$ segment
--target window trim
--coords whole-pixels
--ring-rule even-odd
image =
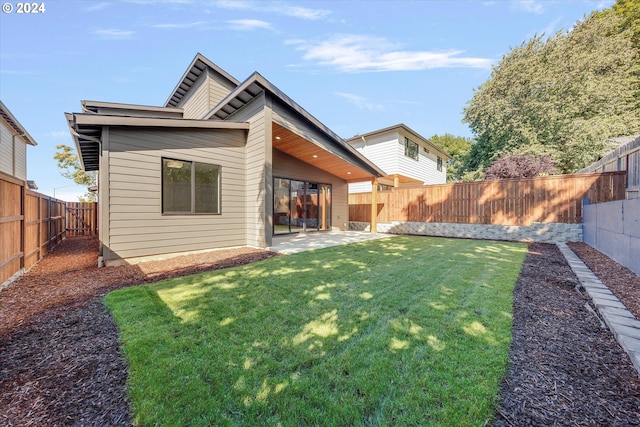
[[[166,157],[161,157],[161,216],[190,216],[213,215],[222,215],[222,166],[214,163],[203,162]],[[165,211],[164,202],[165,197],[164,192],[165,181],[164,174],[164,168],[165,160],[170,161],[176,161],[191,164],[190,191],[191,205],[191,209],[189,212],[185,211]],[[195,212],[196,204],[195,196],[196,186],[195,184],[196,164],[202,164],[218,167],[217,194],[217,212]]]
[[[439,156],[437,156],[437,171],[442,172],[443,170],[443,159]]]
[[[419,145],[415,142],[411,140],[407,137],[405,137],[404,146],[404,155],[407,157],[416,161],[419,161],[419,157],[420,149]],[[412,150],[415,150],[414,156],[410,151],[410,145]]]

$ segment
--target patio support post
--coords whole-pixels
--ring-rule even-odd
[[[377,233],[377,202],[378,182],[375,178],[372,183],[371,204],[371,212],[370,233]]]
[[[394,188],[398,188],[400,186],[399,182],[399,178],[398,174],[394,174]]]

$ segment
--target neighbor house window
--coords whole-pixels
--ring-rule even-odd
[[[220,214],[220,166],[211,164],[162,158],[162,212],[168,214]]]
[[[418,144],[405,137],[405,148],[404,152],[405,156],[409,157],[417,161],[418,160],[419,152],[419,148]]]
[[[443,167],[443,160],[442,158],[438,156],[437,159],[437,169],[438,171],[442,171]]]

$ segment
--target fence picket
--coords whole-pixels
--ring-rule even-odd
[[[0,285],[22,271],[26,271],[41,259],[61,241],[67,236],[92,235],[97,233],[97,203],[82,203],[66,202],[33,191],[27,190],[25,182],[0,172]],[[73,215],[68,213],[67,204],[70,210],[79,209],[83,212],[72,219]]]
[[[582,199],[587,198],[593,203],[625,199],[626,172],[622,171],[591,174],[580,174],[553,176],[535,178],[457,183],[407,188],[396,188],[378,192],[378,223],[388,223],[392,221],[432,222],[513,225],[530,225],[534,222],[547,222],[580,223],[582,219]],[[349,195],[349,221],[371,222],[371,193],[354,193]]]

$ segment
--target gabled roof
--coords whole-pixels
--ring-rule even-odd
[[[360,169],[361,175],[379,177],[385,173],[355,149],[257,72],[241,83],[199,53],[198,53],[167,101],[164,107],[152,107],[90,101],[83,101],[83,114],[66,114],[68,124],[75,141],[81,161],[87,171],[98,170],[99,164],[99,148],[102,126],[141,126],[240,129],[248,129],[248,123],[231,121],[231,116],[257,97],[266,92],[270,93],[311,127],[316,129],[329,143],[322,141],[311,141],[300,136],[295,137],[297,145],[304,145],[315,151],[319,150],[333,157],[333,172],[347,179],[351,178],[351,172],[342,169],[352,165]],[[217,73],[219,78],[227,81],[234,89],[224,98],[201,120],[189,120],[181,118],[182,110],[177,107],[196,81],[206,70]],[[320,159],[319,155],[310,152],[308,158],[298,157],[302,160],[311,163],[310,159]],[[294,156],[293,151],[287,152],[287,148],[277,147],[274,143],[274,147]]]
[[[414,135],[422,141],[434,149],[439,151],[448,159],[452,158],[444,149],[434,144],[426,138],[425,138],[415,131],[403,123],[401,123],[370,132],[352,137],[345,140],[348,142],[359,141],[363,138],[367,138],[372,136],[402,129],[406,132]]]
[[[208,69],[218,74],[224,79],[234,86],[237,86],[240,82],[221,68],[216,65],[198,52],[191,64],[169,97],[165,104],[165,107],[177,107],[181,101],[204,71]]]
[[[0,115],[23,140],[27,144],[34,146],[38,145],[33,138],[19,122],[1,100],[0,103]]]
[[[205,115],[204,119],[212,119],[225,120],[259,96],[264,92],[270,93],[305,120],[309,124],[334,141],[342,153],[325,146],[323,148],[342,158],[349,157],[358,162],[359,166],[375,176],[382,177],[386,174],[357,150],[336,134],[269,81],[257,72],[255,72],[241,84]]]

